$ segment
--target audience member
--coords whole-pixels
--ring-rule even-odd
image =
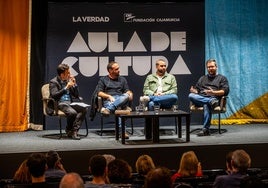
[[[150,170],[155,169],[155,165],[152,158],[148,155],[142,155],[137,158],[135,166],[137,174],[134,176],[133,177],[133,184],[135,184],[137,186],[143,186],[144,184],[145,179],[149,171],[152,171]]]
[[[104,158],[105,157],[107,165],[107,167],[109,163],[115,159],[117,158],[113,155],[109,154],[103,154]]]
[[[20,165],[18,169],[16,171],[13,178],[13,182],[16,183],[27,183],[25,184],[31,183],[31,175],[28,168],[27,163],[27,159],[25,159]]]
[[[113,155],[109,154],[103,154],[104,158],[105,156],[107,168],[108,170],[108,164],[115,159],[117,158]],[[105,181],[108,185],[109,181],[108,177],[106,174],[106,181]]]
[[[144,188],[172,188],[171,173],[169,169],[165,167],[158,167],[156,168],[151,170],[147,175],[145,181]]]
[[[156,61],[156,73],[151,74],[147,76],[145,81],[143,90],[144,96],[140,97],[140,102],[147,106],[147,104],[150,111],[154,110],[154,105],[160,105],[160,108],[170,108],[176,103],[178,99],[177,92],[177,84],[175,76],[166,72],[167,66],[165,61],[161,59],[160,59]]]
[[[109,163],[108,166],[108,177],[110,184],[127,184],[131,183],[132,173],[132,169],[128,162],[122,159],[115,159]]]
[[[226,77],[220,74],[217,74],[217,65],[216,60],[212,59],[208,59],[206,63],[207,70],[208,74],[201,77],[199,79],[195,86],[191,86],[190,91],[189,98],[195,106],[201,107],[201,105],[204,109],[204,118],[203,127],[202,131],[197,134],[199,136],[209,136],[210,134],[210,129],[212,113],[212,110],[219,105],[219,101],[222,96],[227,96],[229,92],[229,86],[228,81]]]
[[[233,152],[231,151],[227,153],[226,158],[226,172],[227,174],[231,174],[232,172],[232,167],[231,163],[232,157]]]
[[[61,180],[60,183],[59,188],[85,188],[84,183],[81,177],[78,173],[72,172],[65,174]]]
[[[107,178],[106,179],[107,173],[107,163],[105,158],[103,155],[97,154],[98,155],[94,155],[90,158],[89,165],[89,170],[93,178],[91,182],[86,183],[85,187],[97,187],[93,185],[104,185],[108,182],[106,182]]]
[[[45,154],[41,153],[33,153],[28,157],[27,162],[27,164],[29,171],[31,175],[32,183],[32,187],[40,188],[45,187],[49,187],[45,180],[45,172],[47,168],[47,166]]]
[[[203,175],[202,171],[201,164],[198,160],[198,159],[194,151],[190,151],[183,153],[183,154],[180,161],[180,166],[177,172],[171,177],[173,184],[177,178],[182,177],[192,177],[201,176]]]
[[[46,153],[46,157],[48,169],[46,170],[45,175],[46,179],[51,178],[61,178],[66,174],[66,170],[64,168],[62,162],[61,164],[61,159],[58,153],[59,152],[53,151],[51,150]]]
[[[231,166],[232,170],[230,174],[226,175],[217,176],[213,184],[213,187],[216,188],[227,188],[225,187],[231,188],[235,188],[240,187],[240,183],[242,179],[248,176],[247,173],[247,171],[251,164],[251,159],[248,153],[245,151],[241,149],[240,149],[233,151],[231,162]]]
[[[136,171],[139,175],[143,176],[146,176],[149,171],[155,168],[155,165],[152,158],[148,155],[143,155],[139,156],[137,160],[135,165],[136,169]]]

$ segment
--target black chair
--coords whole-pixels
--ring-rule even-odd
[[[200,183],[204,182],[208,182],[209,181],[209,177],[205,175],[201,176],[189,177],[178,177],[175,181],[173,185],[174,187],[178,186],[177,188],[181,187],[179,186],[184,187],[182,186],[186,187],[186,186],[194,188],[198,188]]]
[[[63,135],[62,130],[62,118],[66,118],[66,117],[65,113],[59,110],[58,110],[56,101],[52,98],[50,97],[49,84],[44,84],[41,89],[43,105],[43,115],[44,113],[43,125],[45,125],[45,117],[48,116],[57,117],[59,122],[60,132],[60,134],[55,134],[45,135],[42,137],[47,137],[52,138],[56,136],[57,137],[60,139],[61,139]],[[79,136],[87,137],[88,133],[88,126],[86,118],[85,117],[86,133],[85,135],[80,135],[79,133]]]
[[[103,107],[103,100],[102,98],[98,96],[98,85],[97,85],[92,95],[91,96],[91,103],[90,116],[90,120],[93,121],[97,114],[98,115],[100,116],[100,128],[99,135],[102,136],[104,131],[104,119],[109,117],[114,114],[108,115],[108,116],[102,113],[101,110]],[[131,122],[131,130],[130,134],[133,134],[134,130],[133,129],[133,122],[132,118],[130,118]],[[132,102],[130,101],[128,105],[128,108],[129,106],[132,110]],[[114,121],[114,124],[116,127],[115,123]]]
[[[218,129],[215,129],[211,128],[210,131],[213,132],[217,132],[217,130],[219,134],[227,132],[227,129],[221,129],[221,114],[226,112],[227,98],[227,96],[222,96],[219,102],[219,106],[215,107],[212,111],[212,114],[217,114],[218,116]],[[190,103],[190,113],[204,113],[204,111],[203,107],[201,107],[195,106],[191,101]],[[192,133],[196,131],[200,131],[203,129],[201,128],[197,128],[199,129],[195,129],[191,130],[191,134]]]

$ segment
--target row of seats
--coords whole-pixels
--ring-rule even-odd
[[[223,169],[213,169],[209,170],[203,170],[203,176],[201,177],[197,177],[177,178],[174,184],[174,188],[192,187],[193,188],[211,188],[216,177],[216,176],[226,174],[225,170]],[[258,180],[262,182],[265,186],[268,186],[268,169],[254,168],[250,168],[249,170],[248,168],[248,173],[250,180],[250,181],[254,181]],[[111,185],[111,187],[121,187],[138,188],[142,188],[144,184],[144,179],[139,178],[139,176],[137,173],[133,173],[132,176],[132,180],[133,180],[131,184],[120,184],[116,185],[116,184]],[[14,184],[14,183],[12,179],[1,179],[0,182],[0,188],[9,188],[13,187],[20,188],[24,188],[28,186],[27,184]],[[60,178],[49,178],[45,180],[52,186],[50,187],[58,187],[60,180]],[[90,175],[83,175],[81,176],[85,183],[92,181],[92,176]],[[176,170],[171,170],[172,174],[176,172]]]

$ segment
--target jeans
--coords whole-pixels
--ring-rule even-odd
[[[203,128],[209,130],[211,123],[212,112],[212,108],[210,104],[210,101],[217,98],[213,96],[208,97],[199,95],[199,94],[190,93],[189,96],[190,101],[195,105],[199,107],[202,107],[203,105],[204,113],[204,117]]]
[[[149,104],[148,106],[150,111],[153,111],[154,109],[154,108],[155,103],[156,105],[160,105],[160,108],[171,108],[173,104],[174,105],[177,102],[178,98],[179,97],[175,94],[166,94],[168,95],[154,96],[149,96],[150,99]]]
[[[114,113],[117,108],[120,107],[126,107],[129,100],[129,95],[125,93],[121,95],[116,95],[112,96],[116,99],[114,100],[116,101],[112,102],[108,100],[105,100],[103,104],[103,107],[108,109],[110,112]]]
[[[120,107],[126,107],[128,103],[129,99],[129,95],[125,93],[121,95],[114,95],[115,100],[116,101],[112,102],[108,100],[105,100],[103,104],[104,108],[107,108],[110,112],[114,113],[117,108]],[[119,133],[121,133],[121,118],[118,118],[119,129]]]

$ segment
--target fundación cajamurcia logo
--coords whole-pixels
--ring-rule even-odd
[[[132,22],[133,20],[136,16],[135,16],[131,13],[124,13],[124,22]]]

